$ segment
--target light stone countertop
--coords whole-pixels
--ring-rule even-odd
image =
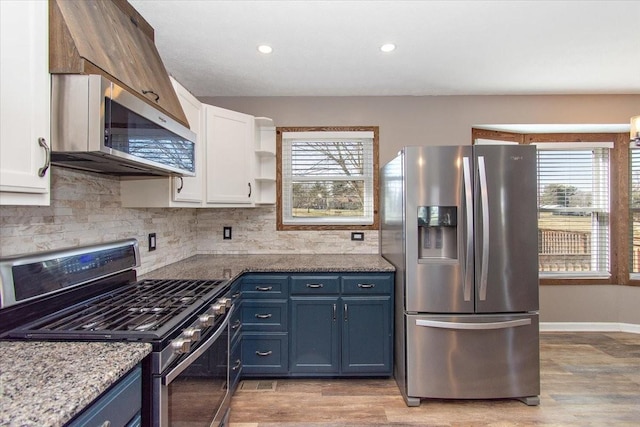
[[[288,272],[297,273],[346,272],[395,272],[395,267],[379,255],[367,254],[266,254],[230,255],[219,255],[197,255],[152,271],[138,277],[142,279],[200,279],[204,280],[219,279],[234,279],[244,273],[284,273]]]
[[[146,343],[100,342],[66,342],[2,341],[0,347],[0,426],[19,426],[58,427],[69,421],[140,362],[151,352],[151,345]]]

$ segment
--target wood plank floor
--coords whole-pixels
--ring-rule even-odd
[[[640,426],[640,334],[620,333],[541,333],[541,405],[536,407],[529,407],[516,400],[423,400],[421,406],[410,408],[406,406],[393,379],[278,379],[274,391],[250,391],[238,390],[234,395],[231,406],[230,427],[291,427],[314,426],[348,427],[367,426],[559,426]]]

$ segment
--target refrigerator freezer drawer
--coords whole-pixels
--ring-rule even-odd
[[[406,372],[407,396],[419,398],[446,398],[463,399],[512,398],[536,396],[540,393],[539,358],[539,327],[537,314],[519,315],[471,315],[463,316],[407,315],[407,368]]]

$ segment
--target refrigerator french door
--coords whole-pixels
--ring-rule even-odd
[[[418,405],[421,398],[520,398],[529,404],[537,404],[539,391],[538,291],[536,173],[536,151],[532,146],[487,146],[405,147],[398,157],[384,167],[381,174],[381,253],[397,267],[396,306],[396,378],[408,405]]]

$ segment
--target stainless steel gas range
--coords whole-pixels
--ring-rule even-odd
[[[229,386],[229,320],[234,309],[227,280],[137,280],[135,268],[140,266],[139,248],[135,238],[110,243],[10,257],[0,260],[0,339],[83,341],[123,341],[146,342],[152,344],[152,352],[143,363],[143,398],[142,425],[165,426],[187,423],[191,426],[220,426],[226,424],[230,399]]]

